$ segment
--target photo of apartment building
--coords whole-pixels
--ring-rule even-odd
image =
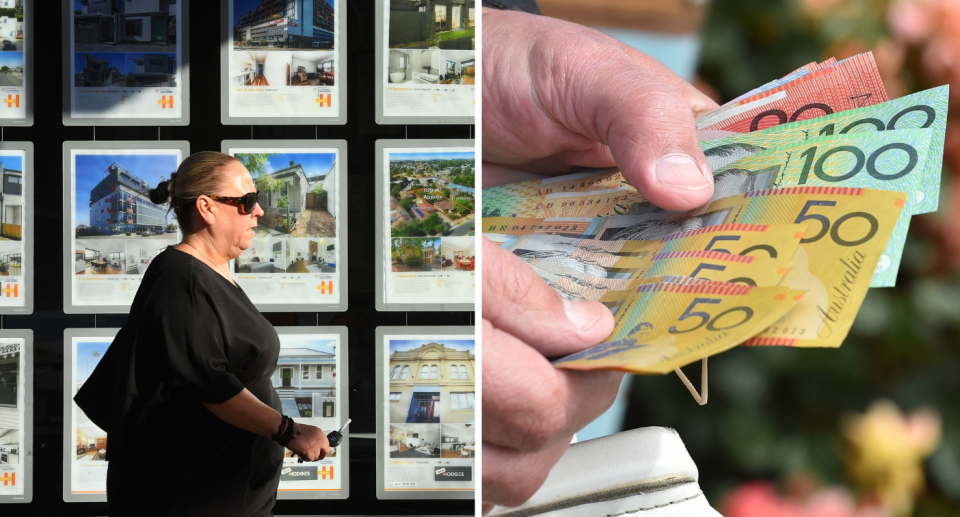
[[[335,43],[335,15],[334,0],[232,0],[234,49],[239,50],[251,48],[278,49],[294,49],[333,50]]]
[[[151,203],[146,194],[152,185],[117,162],[113,162],[102,174],[103,178],[89,193],[89,226],[95,232],[102,235],[135,235],[147,236],[164,234],[167,224],[167,207]]]
[[[0,229],[0,241],[7,240],[14,240],[18,241],[22,239],[23,209],[23,183],[22,158],[14,156],[0,156],[0,178],[2,178],[2,186],[0,186],[0,221],[2,225]]]
[[[177,0],[74,0],[74,51],[79,52],[89,51],[112,52],[146,52],[159,50],[157,46],[170,45],[175,46],[177,42],[177,17],[179,13],[179,5]]]
[[[445,340],[441,343],[407,340],[391,340],[388,375],[389,385],[390,421],[398,423],[473,423],[475,416],[475,352],[473,340]]]

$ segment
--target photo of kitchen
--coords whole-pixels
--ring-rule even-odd
[[[441,457],[441,430],[439,424],[404,424],[396,423],[390,425],[389,458],[409,458],[420,459]]]
[[[441,452],[441,457],[447,459],[475,459],[476,442],[475,433],[477,427],[473,424],[441,424],[441,435],[442,439]]]
[[[9,465],[19,465],[20,461],[20,434],[19,429],[10,429],[0,428],[0,466]]]
[[[234,273],[261,274],[283,273],[286,269],[284,262],[286,258],[285,247],[287,239],[267,238],[256,238],[251,240],[251,246],[242,252],[234,261]]]

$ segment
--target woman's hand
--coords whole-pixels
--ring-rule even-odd
[[[301,423],[295,423],[295,428],[293,439],[288,443],[287,448],[305,461],[317,461],[322,459],[328,455],[330,451],[330,447],[329,442],[326,436],[320,428]]]

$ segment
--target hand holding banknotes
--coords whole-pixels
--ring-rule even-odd
[[[619,167],[625,178],[657,206],[677,210],[691,209],[707,202],[713,193],[712,174],[697,139],[694,114],[717,108],[713,102],[655,60],[595,30],[550,18],[485,9],[484,149],[484,187],[528,178],[520,171],[559,174],[577,167]],[[567,302],[516,256],[483,238],[484,453],[483,477],[485,512],[494,504],[513,506],[523,503],[534,493],[566,449],[574,433],[606,410],[615,398],[623,374],[612,372],[576,372],[555,369],[547,359],[567,355],[604,341],[614,328],[610,311],[598,302]]]

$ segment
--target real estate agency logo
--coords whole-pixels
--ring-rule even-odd
[[[164,94],[161,99],[157,101],[161,106],[162,109],[167,108],[174,108],[174,100],[173,95],[168,96]]]
[[[435,481],[472,481],[471,468],[469,467],[441,467],[436,469],[435,470]]]
[[[322,480],[326,480],[329,474],[329,480],[334,480],[334,466],[330,465],[332,466],[326,467],[319,467],[319,474]]]
[[[0,482],[2,482],[4,486],[16,486],[16,472],[4,472],[0,474]]]
[[[315,102],[317,102],[319,107],[332,107],[332,94],[319,94]]]
[[[18,283],[9,281],[4,282],[0,282],[0,297],[4,296],[8,298],[12,297],[19,298]]]
[[[316,467],[286,467],[281,470],[281,480],[286,481],[310,481],[318,479]]]
[[[333,279],[329,281],[321,281],[317,287],[318,290],[320,290],[320,294],[333,294],[334,283]]]
[[[20,108],[20,98],[19,94],[14,95],[12,94],[7,94],[6,98],[3,98],[2,101],[6,106],[8,108]],[[3,91],[5,92],[5,88]]]

